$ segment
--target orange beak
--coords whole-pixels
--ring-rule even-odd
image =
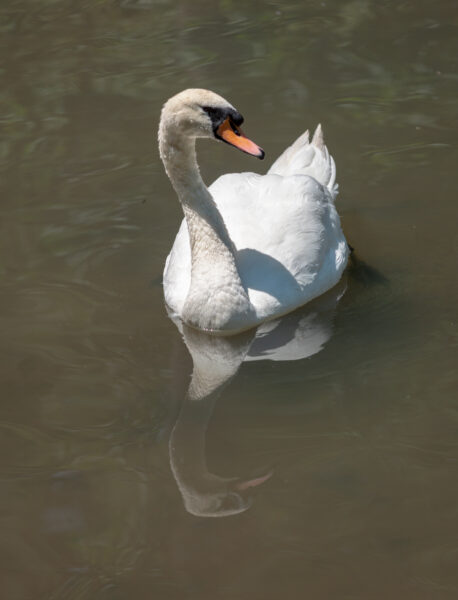
[[[263,159],[265,155],[264,151],[256,144],[247,138],[239,128],[231,122],[229,117],[217,128],[216,132],[217,136],[228,144],[232,145],[246,153],[257,157]]]

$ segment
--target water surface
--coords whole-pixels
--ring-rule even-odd
[[[450,600],[458,596],[457,555],[456,255],[458,13],[454,2],[344,0],[320,2],[159,1],[41,2],[11,0],[0,7],[0,196],[2,401],[0,407],[0,595],[10,600],[113,599],[302,598]],[[192,405],[191,356],[201,356],[210,342],[182,336],[165,312],[160,282],[163,265],[181,219],[180,208],[159,161],[155,140],[160,106],[170,95],[188,87],[207,87],[221,93],[245,115],[247,133],[267,151],[263,164],[222,144],[200,143],[199,160],[208,183],[224,171],[264,170],[297,135],[321,122],[338,170],[338,205],[347,237],[364,263],[347,274],[342,294],[292,315],[262,347],[245,338],[213,349],[214,389],[199,389]]]

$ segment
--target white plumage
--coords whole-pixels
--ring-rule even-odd
[[[349,251],[334,204],[337,192],[335,164],[324,143],[321,127],[318,126],[311,143],[307,132],[298,138],[274,163],[266,175],[244,173],[223,175],[210,186],[209,190],[227,231],[220,235],[218,225],[212,228],[213,214],[206,211],[208,200],[196,182],[191,213],[183,199],[184,189],[175,183],[173,170],[165,159],[166,168],[184,205],[185,216],[165,265],[164,278],[165,299],[169,307],[191,325],[224,333],[239,331],[289,312],[327,291],[339,281],[347,263]],[[197,311],[200,302],[205,318],[197,316],[187,317],[187,308]],[[224,247],[221,253],[213,235],[214,229]],[[218,96],[206,91],[216,97],[215,104],[231,106]],[[189,222],[192,222],[193,242],[189,236]],[[227,248],[233,257],[226,260]],[[167,118],[167,103],[162,114]],[[201,300],[190,302],[190,296]],[[248,301],[242,299],[244,289]],[[224,240],[227,233],[230,241]]]

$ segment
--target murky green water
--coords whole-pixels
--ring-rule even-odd
[[[8,600],[203,599],[445,599],[457,597],[457,479],[456,331],[458,19],[457,3],[448,0],[380,2],[370,0],[283,2],[129,0],[88,2],[11,1],[0,6],[0,272],[1,276],[0,533],[0,596]],[[158,158],[155,139],[160,105],[172,94],[189,86],[210,88],[222,94],[245,115],[247,132],[267,151],[266,163],[258,163],[224,145],[200,144],[199,159],[207,182],[226,171],[265,169],[298,134],[322,121],[329,148],[336,159],[341,192],[338,202],[346,235],[361,259],[380,274],[361,267],[350,272],[338,291],[284,321],[258,340],[211,341],[184,331],[185,342],[165,312],[160,282],[163,264],[181,219],[180,209]],[[199,365],[188,394],[192,363],[186,344]],[[212,374],[207,387],[195,384],[201,372]]]

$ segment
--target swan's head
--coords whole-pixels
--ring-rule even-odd
[[[244,120],[241,114],[223,98],[217,94],[208,90],[200,89],[188,89],[169,99],[163,107],[159,129],[159,137],[165,137],[165,133],[176,136],[192,138],[210,138],[225,142],[247,153],[262,159],[264,158],[264,152],[260,147],[245,136],[240,128]]]

